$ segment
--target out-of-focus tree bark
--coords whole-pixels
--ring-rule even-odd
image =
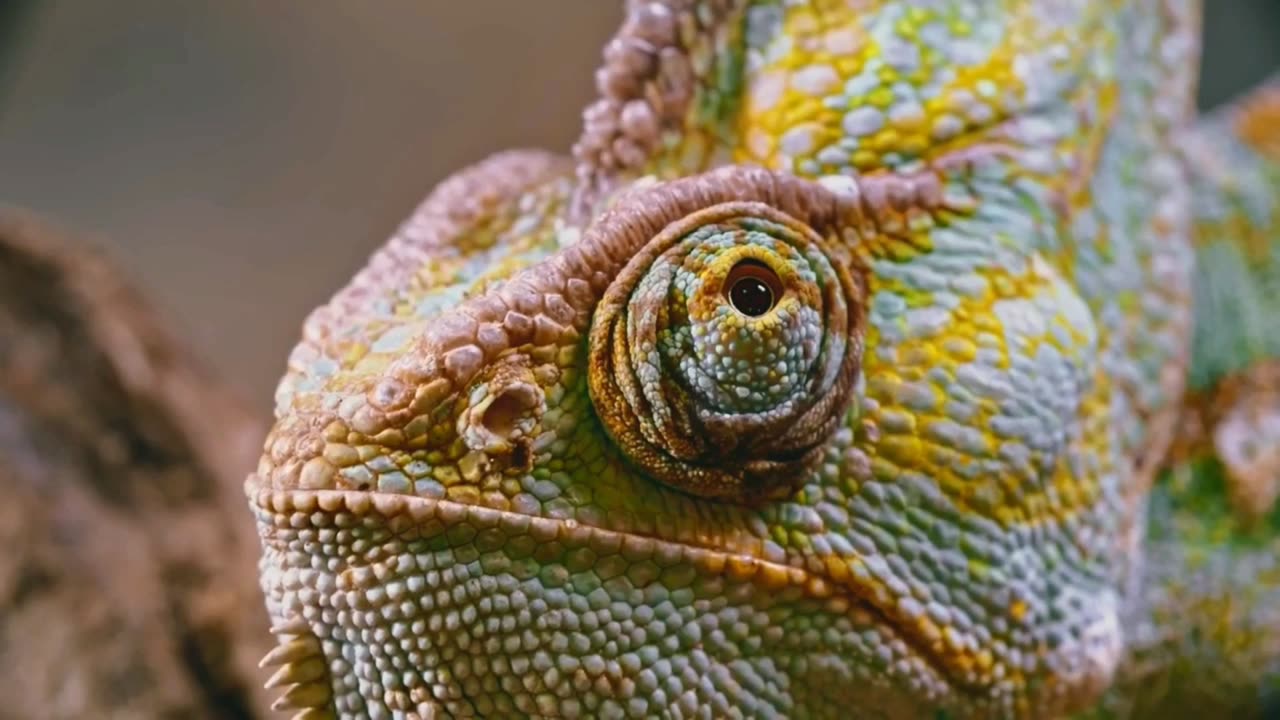
[[[0,718],[244,718],[265,716],[267,704],[255,662],[267,648],[266,619],[256,582],[257,541],[242,490],[242,479],[253,461],[261,429],[167,334],[141,300],[102,259],[23,212],[0,210]]]

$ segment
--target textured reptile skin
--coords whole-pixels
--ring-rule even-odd
[[[631,1],[623,27],[608,45],[572,160],[532,150],[500,154],[446,180],[356,278],[309,318],[277,395],[277,420],[247,489],[263,538],[262,582],[281,646],[265,660],[299,717],[1026,717],[1257,713],[1280,674],[1280,513],[1274,509],[1280,468],[1280,336],[1280,86],[1196,125],[1193,106],[1199,9],[1193,0],[813,1]]]

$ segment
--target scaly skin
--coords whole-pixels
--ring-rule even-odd
[[[1277,288],[1280,264],[1279,90],[1197,128],[1192,125],[1198,7],[1191,0],[799,3],[671,0],[629,3],[625,25],[609,45],[573,161],[531,151],[501,154],[446,180],[351,284],[310,318],[277,395],[277,422],[247,488],[263,537],[262,582],[282,645],[268,657],[287,707],[306,717],[1031,717],[1260,710],[1264,689],[1280,675],[1280,517],[1273,507],[1280,471]]]

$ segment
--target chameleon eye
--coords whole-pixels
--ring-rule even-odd
[[[658,481],[698,496],[746,502],[786,495],[802,482],[847,408],[859,364],[862,294],[846,263],[831,252],[831,241],[802,221],[765,203],[730,201],[701,209],[670,222],[646,242],[610,285],[595,311],[590,340],[589,386],[600,419],[628,460]]]
[[[726,280],[726,296],[734,309],[749,317],[758,317],[767,313],[775,307],[782,294],[781,281],[776,274],[766,266],[755,261],[747,260],[735,266],[730,272]]]

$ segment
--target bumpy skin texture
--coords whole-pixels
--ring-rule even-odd
[[[353,282],[310,318],[278,393],[278,420],[247,488],[263,538],[262,582],[282,645],[269,658],[286,707],[306,717],[1044,717],[1078,712],[1104,716],[1207,709],[1257,713],[1280,668],[1276,396],[1273,321],[1280,197],[1271,94],[1195,128],[1192,103],[1199,9],[1193,1],[802,2],[633,2],[596,78],[602,98],[589,107],[573,161],[531,151],[500,154],[447,180]],[[1233,292],[1255,292],[1258,311],[1223,318]]]

